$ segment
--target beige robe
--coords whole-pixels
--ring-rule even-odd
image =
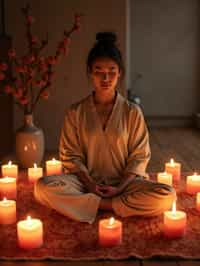
[[[142,177],[148,177],[145,171],[148,162],[150,158],[150,153],[148,132],[141,109],[136,105],[130,102],[118,93],[117,94],[116,100],[104,131],[91,94],[78,103],[74,104],[67,110],[60,140],[60,158],[63,164],[65,175],[45,177],[39,180],[35,187],[35,196],[37,200],[46,205],[73,219],[90,223],[94,222],[98,209],[101,198],[95,194],[86,192],[84,185],[78,179],[74,174],[79,170],[85,171],[92,177],[96,183],[101,184],[116,185],[120,183],[123,176],[129,173]],[[172,188],[166,185],[156,183],[140,178],[136,178],[133,182],[127,186],[122,194],[112,199],[112,205],[115,213],[120,216],[139,215],[155,215],[160,213],[170,207],[175,194]]]

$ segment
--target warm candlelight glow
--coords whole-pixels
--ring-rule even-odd
[[[200,210],[200,193],[199,191],[196,195],[196,208],[199,212]]]
[[[6,176],[1,178],[0,179],[0,196],[2,197],[6,197],[10,199],[16,199],[17,194],[16,179],[17,178],[11,177]]]
[[[99,242],[101,246],[108,247],[115,246],[121,244],[122,240],[122,222],[111,217],[112,218],[107,219],[103,219],[99,221]]]
[[[34,163],[32,168],[28,168],[28,176],[29,182],[33,184],[36,183],[39,178],[43,176],[43,168],[39,167],[38,168],[36,163]]]
[[[165,172],[172,174],[173,178],[173,182],[174,180],[175,182],[180,180],[181,170],[181,164],[177,162],[176,163],[172,157],[170,160],[170,162],[165,163]]]
[[[5,164],[1,166],[2,176],[4,177],[6,176],[13,177],[17,178],[18,176],[18,166],[14,164],[12,164],[12,161],[9,161],[8,164]]]
[[[171,167],[172,166],[176,165],[174,163],[174,159],[172,157],[170,160]]]
[[[18,242],[20,247],[26,249],[38,248],[39,247],[43,244],[43,226],[42,222],[38,219],[32,219],[31,216],[27,216],[27,219],[22,221],[19,221],[17,224],[17,228]]]
[[[176,212],[176,202],[174,200],[172,207],[172,212],[175,216]]]
[[[46,161],[46,171],[47,175],[61,174],[62,172],[62,165],[61,161],[57,160],[54,157],[52,160]]]
[[[200,175],[197,175],[196,171],[193,175],[189,176],[187,176],[186,185],[186,187],[187,193],[192,194],[197,194],[195,193],[200,192]]]
[[[172,181],[173,177],[172,179],[172,174],[168,173],[166,171],[164,172],[158,173],[157,176],[157,181],[160,183],[166,184],[172,186]]]

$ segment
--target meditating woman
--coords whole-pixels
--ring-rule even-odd
[[[136,215],[151,216],[160,214],[171,207],[175,197],[175,192],[173,188],[165,184],[158,183],[148,180],[146,169],[150,156],[148,132],[141,109],[136,105],[130,102],[118,92],[119,79],[124,76],[124,67],[121,53],[116,44],[116,35],[113,33],[106,32],[97,34],[94,46],[89,53],[87,60],[87,70],[89,78],[93,85],[93,90],[90,95],[79,102],[70,106],[66,112],[64,124],[61,134],[59,152],[65,174],[62,175],[48,176],[39,179],[35,187],[35,196],[38,201],[56,210],[62,214],[75,220],[90,223],[94,222],[98,209],[111,210],[117,215],[124,217]]]

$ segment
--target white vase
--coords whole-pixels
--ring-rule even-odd
[[[19,166],[23,167],[21,168],[26,168],[33,167],[34,162],[38,165],[40,165],[42,161],[44,154],[44,147],[45,145],[44,140],[44,136],[43,131],[39,128],[36,127],[33,122],[33,114],[29,114],[24,116],[24,123],[23,127],[19,128],[16,133],[16,155],[18,162]]]

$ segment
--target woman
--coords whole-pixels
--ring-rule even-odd
[[[89,53],[87,61],[87,69],[88,75],[93,85],[93,92],[84,99],[79,102],[74,104],[67,110],[60,140],[60,158],[62,162],[65,174],[61,176],[50,176],[41,178],[35,186],[35,198],[42,203],[75,220],[92,223],[95,219],[98,209],[112,210],[118,215],[124,217],[134,215],[147,215],[145,216],[157,215],[170,208],[175,197],[175,192],[172,187],[164,184],[157,183],[147,180],[146,167],[150,158],[150,153],[148,133],[146,125],[141,111],[139,107],[131,103],[117,91],[118,82],[124,73],[124,68],[122,58],[120,51],[116,45],[116,35],[113,33],[106,32],[104,33],[98,33],[96,37],[97,41]]]

